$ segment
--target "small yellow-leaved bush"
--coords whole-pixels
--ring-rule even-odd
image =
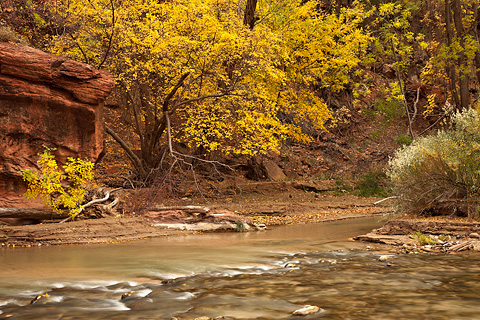
[[[21,171],[23,178],[28,184],[28,190],[24,195],[31,200],[40,195],[44,203],[59,213],[61,207],[68,208],[70,215],[74,215],[81,209],[84,198],[87,192],[84,186],[94,178],[93,170],[94,164],[86,160],[72,158],[68,158],[67,162],[63,167],[63,171],[59,170],[57,162],[51,152],[56,149],[46,148],[44,152],[39,154],[40,158],[37,162],[41,171],[35,171],[28,169]]]

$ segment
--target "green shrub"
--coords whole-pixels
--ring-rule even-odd
[[[405,134],[402,134],[398,136],[395,141],[401,146],[406,146],[410,145],[413,141],[413,139],[409,136]]]
[[[405,110],[402,101],[400,101],[396,99],[391,99],[383,100],[377,99],[374,104],[377,110],[384,114],[384,115],[387,120],[396,119],[403,117],[405,114]]]
[[[400,206],[405,211],[415,213],[425,213],[434,211],[446,203],[450,203],[449,214],[459,215],[463,212],[458,205],[473,204],[467,211],[470,217],[477,205],[475,203],[480,197],[480,112],[472,108],[457,113],[452,117],[450,128],[416,140],[409,146],[399,149],[389,163],[387,175],[392,181],[394,193],[400,196]]]
[[[354,194],[364,197],[386,197],[389,193],[386,187],[386,175],[383,170],[371,169],[364,174],[359,177],[355,187]]]

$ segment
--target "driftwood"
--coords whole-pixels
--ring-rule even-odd
[[[107,201],[112,193],[121,189],[123,188],[115,188],[117,189],[110,190],[105,192],[105,194],[104,198],[91,200],[91,201],[81,207],[79,211],[73,215],[68,217],[58,223],[63,223],[69,220],[73,220],[86,208],[94,205],[100,203]],[[118,200],[117,200],[115,204],[119,203],[118,202]],[[109,209],[112,210],[112,208]]]
[[[194,206],[190,205],[188,206],[156,206],[146,209],[149,211],[164,211],[177,210],[181,210],[188,213],[208,213],[210,210],[210,208],[202,206]]]
[[[63,209],[60,214],[51,209],[45,209],[23,208],[0,208],[0,218],[14,218],[29,219],[44,220],[63,219],[69,216],[68,211]]]
[[[399,198],[397,197],[399,196],[392,196],[385,198],[375,202],[372,204],[376,205],[388,200],[395,199]]]
[[[457,252],[461,251],[468,250],[472,249],[474,245],[473,242],[474,241],[467,241],[454,245],[449,248],[448,247],[448,252]]]

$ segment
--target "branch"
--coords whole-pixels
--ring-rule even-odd
[[[191,72],[186,72],[188,73],[183,74],[180,78],[175,86],[170,92],[165,99],[163,105],[163,109],[162,107],[163,112],[168,112],[168,106],[169,102],[173,97],[178,89],[182,86],[185,80],[190,73]]]
[[[138,156],[134,153],[124,140],[119,137],[108,125],[105,125],[106,132],[114,138],[121,146],[127,154],[134,165],[140,172],[140,173],[143,177],[147,175],[144,168],[143,167],[142,162]]]
[[[414,121],[418,111],[417,106],[419,101],[420,95],[420,88],[421,87],[417,88],[417,91],[416,100],[415,100],[413,108],[414,108],[414,113],[412,117],[412,121]]]
[[[385,198],[378,201],[372,204],[376,205],[388,200],[395,199],[399,198],[397,197],[399,196],[392,196]]]
[[[74,40],[75,44],[79,49],[83,56],[85,60],[85,63],[89,64],[89,60],[86,54],[82,48],[79,44],[77,40],[73,35],[72,33],[68,32],[69,36]]]
[[[221,94],[214,94],[206,95],[190,99],[186,100],[183,101],[176,104],[175,105],[173,109],[172,107],[172,111],[176,110],[179,106],[186,104],[196,102],[205,99],[211,98],[215,98],[222,97],[228,95],[227,93],[223,93]]]
[[[112,13],[112,30],[109,39],[109,41],[107,49],[104,55],[104,57],[100,64],[98,65],[97,69],[99,69],[102,67],[106,60],[108,56],[112,46],[113,39],[115,28],[115,12],[114,1],[112,0],[110,0],[111,7]]]
[[[134,116],[136,127],[137,134],[139,135],[140,142],[143,149],[144,144],[144,140],[143,135],[141,131],[140,121],[139,118],[139,114],[135,100],[132,95],[130,91],[131,90],[126,90],[126,93],[132,104],[132,105]],[[122,85],[126,88],[127,87],[125,83],[123,81]]]

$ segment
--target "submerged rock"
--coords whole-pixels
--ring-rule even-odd
[[[394,257],[387,255],[384,255],[380,256],[378,260],[382,262],[387,261],[392,259]]]

